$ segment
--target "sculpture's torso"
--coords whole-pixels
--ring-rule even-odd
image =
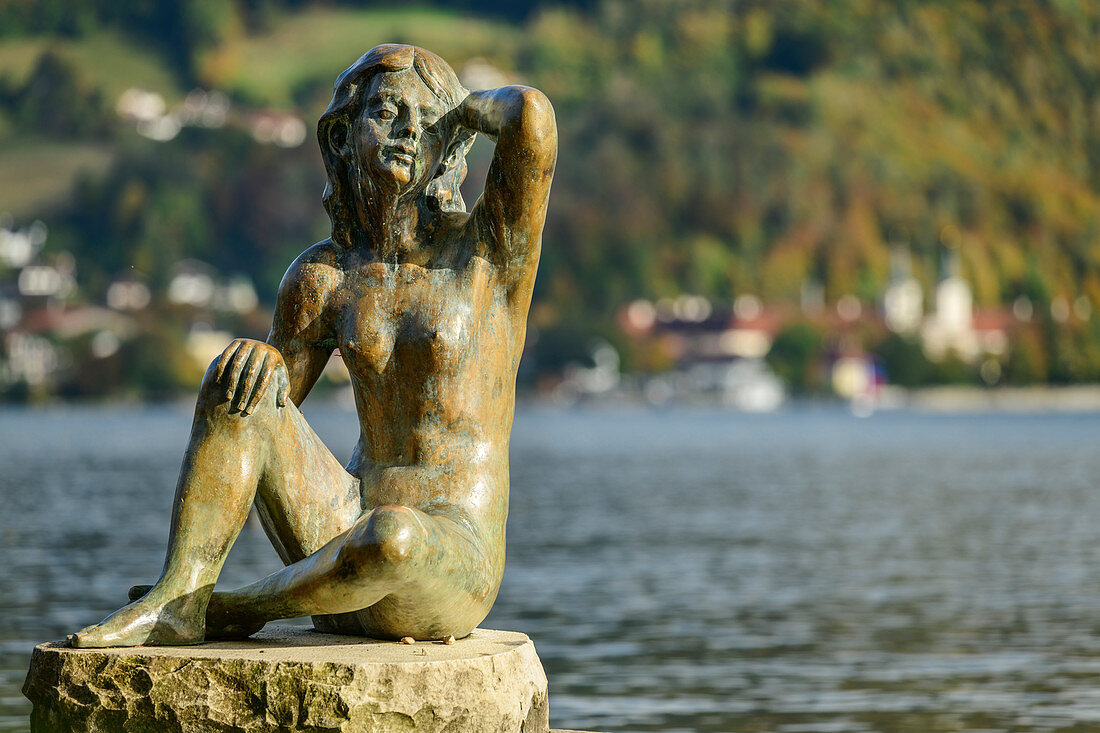
[[[502,536],[507,509],[508,477],[508,445],[514,407],[515,376],[524,334],[515,327],[510,306],[491,263],[475,255],[444,267],[385,262],[348,256],[341,284],[332,295],[329,307],[336,342],[351,377],[362,434],[348,470],[363,479],[364,509],[396,503],[474,523],[479,533]]]

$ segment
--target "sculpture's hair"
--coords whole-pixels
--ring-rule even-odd
[[[438,55],[419,47],[401,44],[382,44],[371,49],[336,79],[332,101],[318,121],[317,135],[328,179],[323,195],[323,204],[331,220],[333,241],[350,247],[353,240],[352,231],[359,225],[354,197],[361,187],[356,178],[357,167],[349,158],[345,148],[360,112],[372,78],[378,73],[414,69],[426,85],[448,110],[458,106],[467,94],[452,68]],[[459,189],[466,175],[466,156],[475,135],[465,128],[456,125],[444,153],[444,167],[429,183],[425,191],[426,204],[437,210],[463,212],[466,208]]]

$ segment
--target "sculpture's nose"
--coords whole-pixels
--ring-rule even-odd
[[[415,115],[410,109],[401,117],[397,126],[397,136],[400,138],[406,138],[414,141],[417,140],[420,134],[420,128]]]

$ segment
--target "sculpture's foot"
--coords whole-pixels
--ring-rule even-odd
[[[174,605],[185,605],[179,599],[163,605],[143,599],[120,609],[98,624],[90,626],[68,637],[70,645],[79,648],[124,647],[147,645],[188,645],[203,642],[204,628],[201,620],[195,622],[193,613],[178,612],[168,607]]]
[[[232,601],[230,594],[221,592],[214,592],[208,604],[205,623],[205,640],[216,640],[244,639],[261,630],[266,622],[250,618],[246,612],[239,608]],[[154,586],[150,585],[136,585],[131,587],[128,594],[131,601],[137,601],[146,595]]]

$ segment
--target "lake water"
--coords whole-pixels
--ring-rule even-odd
[[[526,631],[534,640],[550,680],[552,725],[603,731],[1091,731],[1100,725],[1100,415],[935,416],[896,412],[859,420],[840,410],[796,409],[762,417],[706,411],[584,410],[562,412],[530,408],[518,411],[514,429],[507,571],[497,604],[485,626]],[[0,408],[0,731],[25,730],[29,706],[20,694],[31,647],[98,620],[124,602],[128,585],[155,580],[162,561],[171,497],[191,418],[184,408],[131,409],[92,407],[38,411]],[[227,586],[244,583],[280,566],[258,525],[243,530],[222,577]],[[305,413],[339,457],[347,457],[357,434],[353,414],[323,405]]]

